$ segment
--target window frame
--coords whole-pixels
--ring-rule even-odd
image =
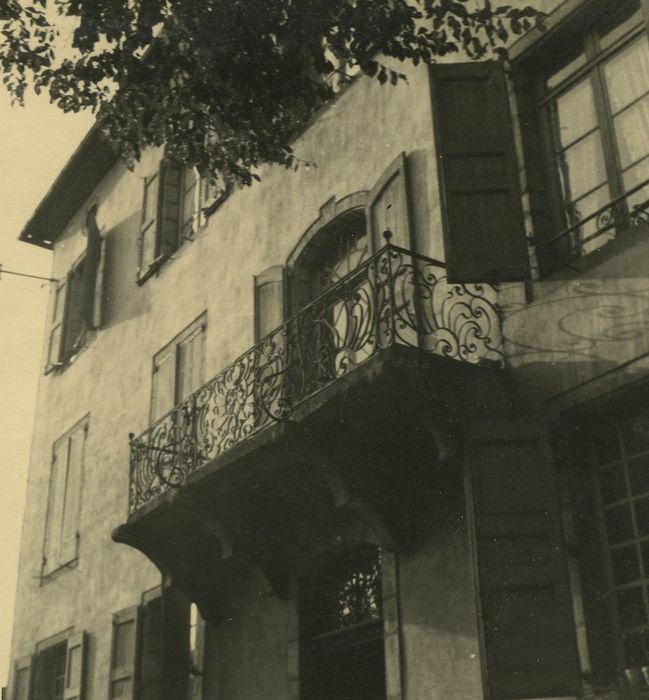
[[[621,7],[612,8],[602,0],[581,3],[569,17],[559,17],[559,22],[548,30],[548,35],[524,47],[522,52],[513,58],[515,89],[519,107],[528,195],[541,278],[551,275],[565,267],[577,265],[576,271],[595,264],[623,243],[617,243],[632,226],[630,211],[624,200],[626,193],[622,180],[623,175],[613,122],[614,116],[603,72],[607,61],[645,36],[649,42],[648,19],[649,3],[645,0],[629,0]],[[550,113],[552,104],[582,81],[587,81],[592,88],[596,123],[592,133],[599,131],[598,145],[603,155],[605,181],[591,190],[579,194],[577,201],[586,198],[602,187],[608,186],[609,190],[605,205],[596,208],[581,217],[581,222],[601,210],[605,213],[610,208],[613,214],[612,223],[598,227],[598,231],[581,237],[579,221],[570,219],[555,154],[568,149],[557,142]],[[605,29],[614,30],[639,12],[638,23],[621,33],[610,45],[601,48],[600,41]],[[585,61],[570,71],[550,89],[545,82],[582,55]],[[581,246],[594,240],[597,244],[592,251],[583,251]],[[613,236],[603,238],[610,229],[617,233]],[[623,198],[622,204],[613,204],[619,196]],[[605,245],[615,240],[616,246]],[[588,135],[581,134],[576,142]],[[640,159],[649,160],[649,154]]]

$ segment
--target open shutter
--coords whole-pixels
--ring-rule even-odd
[[[69,453],[69,441],[67,437],[54,444],[50,476],[44,549],[43,573],[48,574],[60,565],[61,524],[65,498],[65,486]]]
[[[154,359],[152,382],[151,409],[151,421],[154,422],[163,416],[175,406],[176,402],[176,348],[173,346],[160,352]]]
[[[196,172],[193,168],[186,168],[182,174],[181,197],[180,232],[182,239],[191,239],[198,227],[199,184],[199,179]]]
[[[409,249],[413,246],[410,221],[406,160],[405,154],[401,153],[387,168],[373,187],[368,198],[367,212],[368,234],[372,242],[374,252],[379,249],[386,243],[383,234],[387,229],[392,233],[391,242],[396,245]]]
[[[431,68],[433,103],[436,130],[440,185],[443,201],[443,219],[449,280],[462,282],[509,281],[523,280],[529,278],[529,263],[509,103],[504,73],[500,64],[492,61],[454,64],[437,64]]]
[[[258,275],[254,277],[254,297],[255,303],[254,326],[255,342],[257,342],[284,322],[284,293],[285,283],[284,266],[276,265],[265,270]]]
[[[106,256],[107,240],[104,236],[100,241],[100,255],[95,280],[95,284],[93,296],[92,328],[96,329],[101,327],[103,319],[104,289],[104,276]]]
[[[178,358],[178,400],[183,400],[203,384],[204,372],[204,353],[205,323],[201,322],[189,335],[180,341],[177,348]]]
[[[110,678],[109,698],[120,698],[124,700],[132,700],[136,697],[135,692],[135,685],[136,661],[138,657],[138,638],[139,606],[134,606],[113,615],[113,631]]]
[[[67,646],[63,700],[83,700],[84,696],[85,668],[87,645],[87,637],[85,632],[81,632],[68,639]]]
[[[17,660],[14,667],[13,688],[12,700],[30,700],[31,673],[32,661],[32,656],[28,655]]]
[[[187,697],[189,688],[189,679],[191,664],[191,656],[189,644],[190,636],[190,601],[179,589],[172,585],[163,585],[162,592],[162,644],[163,648],[162,665],[164,677],[163,692],[159,699],[164,700],[174,700]]]
[[[85,265],[83,261],[71,271],[68,277],[66,308],[63,325],[64,329],[63,336],[63,350],[62,359],[67,360],[83,346],[85,328],[82,316],[83,294],[83,272]]]
[[[531,418],[505,423],[492,422],[474,429],[468,453],[474,526],[488,686],[487,696],[491,698],[554,697],[573,695],[579,690],[579,667],[570,594],[565,566],[557,492],[549,450],[544,438],[535,427],[535,419]]]
[[[139,276],[143,275],[156,258],[158,254],[157,247],[157,234],[158,204],[159,174],[157,173],[144,178],[143,185],[142,214],[140,228],[140,249]]]
[[[171,255],[179,246],[180,228],[182,172],[181,168],[175,164],[163,162],[160,169],[160,189],[158,223],[158,254],[166,257]]]
[[[85,451],[85,444],[87,432],[87,424],[81,428],[74,431],[69,438],[67,471],[65,483],[65,492],[61,524],[60,564],[64,564],[76,559],[78,552],[79,526],[81,484]]]
[[[83,268],[82,285],[82,317],[86,327],[90,329],[95,329],[95,321],[94,316],[97,278],[101,257],[102,241],[100,231],[96,219],[96,207],[92,207],[88,214],[86,223],[87,235],[87,245]]]
[[[67,278],[57,283],[53,291],[53,298],[50,317],[51,323],[48,335],[48,345],[45,372],[47,373],[61,364],[62,350],[63,321],[65,309],[65,303],[67,291]]]

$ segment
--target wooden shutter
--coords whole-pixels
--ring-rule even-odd
[[[161,700],[176,700],[187,697],[189,686],[189,675],[191,664],[191,658],[189,646],[189,635],[190,603],[187,597],[173,585],[163,585],[162,592],[162,640],[163,648],[162,665],[164,677],[164,687]]]
[[[470,466],[471,503],[474,525],[489,698],[542,697],[572,695],[579,690],[579,667],[570,594],[563,549],[557,491],[549,452],[544,439],[530,420],[509,421],[507,425],[494,422],[474,430],[472,443],[467,453]]]
[[[30,700],[31,680],[32,656],[28,655],[19,659],[15,662],[13,680],[13,689],[12,700]]]
[[[87,424],[75,430],[69,437],[67,468],[65,483],[65,493],[61,521],[60,565],[75,560],[78,553],[79,525],[81,487],[85,450],[85,445],[87,433]]]
[[[91,329],[95,328],[94,315],[96,291],[96,283],[101,257],[102,241],[100,231],[96,219],[96,207],[93,207],[88,213],[86,224],[87,234],[87,245],[83,268],[82,291],[82,317],[86,327]]]
[[[294,315],[310,302],[313,298],[312,281],[309,269],[303,265],[295,263],[290,271],[287,284],[288,292],[288,302],[287,317]]]
[[[135,699],[136,669],[136,662],[138,657],[139,621],[139,606],[134,606],[113,615],[113,630],[110,677],[109,698],[122,698],[126,700],[131,700]]]
[[[199,181],[196,173],[193,168],[186,168],[182,174],[181,199],[180,230],[181,239],[191,239],[198,226],[198,204],[199,194],[198,187]]]
[[[162,688],[162,600],[159,596],[147,601],[142,610],[142,634],[140,664],[136,697],[140,700],[160,700]]]
[[[255,343],[257,342],[284,322],[284,289],[285,285],[284,266],[276,265],[265,270],[258,275],[254,277],[254,293],[255,307],[254,324]]]
[[[83,292],[83,272],[85,265],[83,260],[69,273],[68,280],[65,315],[63,325],[63,337],[62,341],[63,347],[62,358],[65,362],[82,347],[84,340],[84,324],[82,316]]]
[[[55,443],[53,450],[52,463],[50,474],[44,549],[43,574],[49,573],[58,567],[60,563],[61,525],[65,498],[65,484],[69,454],[69,439],[65,437]]]
[[[51,309],[51,323],[48,335],[48,345],[45,372],[47,373],[61,364],[62,348],[63,322],[65,310],[65,303],[67,292],[67,278],[57,283],[53,291],[53,299]]]
[[[151,411],[151,421],[154,422],[163,416],[175,406],[176,402],[176,379],[177,367],[176,350],[175,345],[163,350],[155,356],[154,361],[152,380]]]
[[[371,190],[369,195],[366,215],[368,227],[368,234],[372,243],[370,249],[376,251],[386,244],[383,234],[387,229],[392,233],[391,242],[404,248],[411,249],[413,245],[411,231],[407,174],[407,163],[405,154],[401,153],[386,169]]]
[[[447,262],[449,269],[449,280],[462,282],[515,281],[529,278],[529,263],[511,119],[505,77],[500,64],[489,61],[455,64],[437,64],[431,68],[433,101]]]
[[[157,233],[158,243],[158,255],[169,256],[178,248],[180,235],[181,199],[182,171],[180,167],[174,164],[163,162],[160,169],[160,185],[158,227]]]
[[[152,175],[144,178],[143,185],[142,214],[140,228],[140,259],[139,264],[140,276],[144,274],[156,258],[158,254],[157,245],[157,228],[159,197],[158,198],[159,181],[159,176],[157,172]]]
[[[178,359],[178,379],[177,383],[178,389],[178,401],[183,400],[202,385],[204,376],[204,352],[205,324],[202,322],[179,342],[177,347]]]
[[[84,696],[85,668],[87,641],[85,632],[81,632],[71,637],[67,642],[67,646],[63,700],[83,700]]]
[[[99,261],[95,278],[95,284],[93,292],[92,328],[96,329],[101,327],[104,315],[104,276],[106,261],[106,257],[107,239],[103,236],[100,241],[100,250]]]

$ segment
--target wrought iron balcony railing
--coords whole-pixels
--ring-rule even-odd
[[[129,514],[134,512],[159,494],[181,485],[193,471],[272,423],[287,418],[298,405],[392,344],[410,345],[464,363],[477,364],[485,360],[503,365],[502,341],[495,289],[491,285],[448,283],[444,264],[389,244],[256,344],[138,437],[131,436]]]

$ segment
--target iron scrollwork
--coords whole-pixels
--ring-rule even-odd
[[[287,418],[299,404],[374,356],[380,350],[395,344],[410,345],[463,363],[476,364],[487,359],[501,365],[504,360],[495,288],[487,284],[449,283],[442,263],[388,244],[229,365],[138,437],[131,437],[129,513],[134,512],[165,491],[181,486],[191,473],[268,425]]]

